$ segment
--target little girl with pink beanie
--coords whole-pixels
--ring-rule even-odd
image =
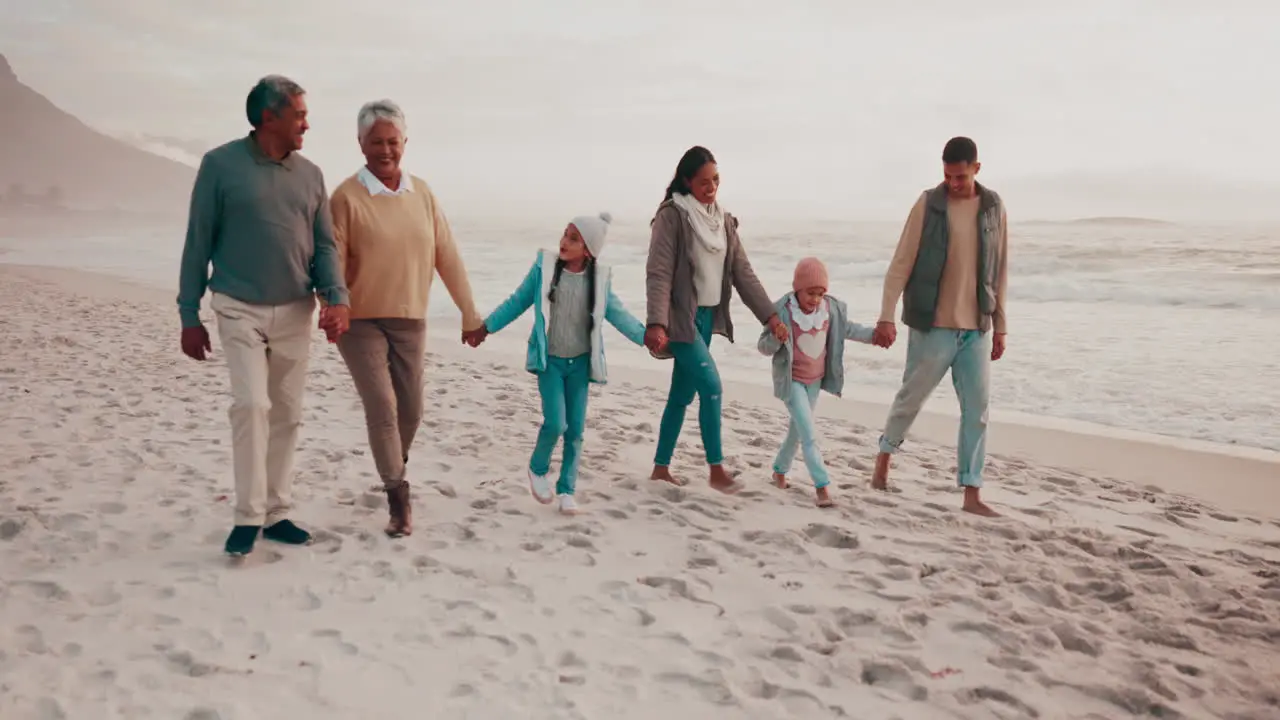
[[[785,403],[791,416],[789,429],[775,460],[773,468],[773,482],[780,488],[788,488],[787,474],[800,444],[807,469],[816,489],[817,505],[828,508],[833,504],[828,488],[830,480],[820,452],[813,414],[821,390],[840,396],[844,382],[843,347],[847,339],[871,345],[874,328],[849,321],[845,303],[827,294],[829,279],[826,267],[818,258],[808,257],[798,263],[794,272],[793,289],[774,304],[779,317],[791,331],[787,342],[779,342],[773,332],[766,330],[760,337],[758,348],[761,353],[773,358],[773,382],[775,395]]]

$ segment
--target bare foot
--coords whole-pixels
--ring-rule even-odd
[[[962,509],[967,512],[986,517],[1000,517],[1000,514],[992,509],[980,500],[980,490],[977,488],[966,487],[964,493],[964,500]]]
[[[829,493],[827,486],[824,486],[816,489],[817,506],[821,508],[829,508],[834,506],[834,502]]]
[[[779,473],[773,473],[772,478],[773,483],[777,488],[784,489],[790,488],[785,474]]]
[[[871,485],[873,489],[882,491],[887,490],[888,475],[890,467],[891,455],[887,453],[879,453],[876,458],[875,468],[872,476]]]
[[[686,485],[686,481],[674,477],[667,466],[655,465],[650,477],[651,480],[668,482],[673,485],[682,487]]]
[[[735,494],[741,490],[741,487],[733,477],[729,475],[722,465],[711,465],[709,483],[712,488],[724,494]]]

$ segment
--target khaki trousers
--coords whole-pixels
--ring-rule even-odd
[[[236,492],[235,525],[268,526],[285,518],[290,510],[294,455],[301,418],[315,304],[314,297],[281,306],[252,305],[221,294],[214,294],[211,301],[229,372],[232,398],[229,414],[232,430],[233,460]]]
[[[338,340],[339,351],[348,367],[364,409],[370,446],[377,471],[387,488],[397,487],[405,478],[405,460],[423,416],[423,387],[426,326],[423,320],[385,318],[352,320],[349,331]]]

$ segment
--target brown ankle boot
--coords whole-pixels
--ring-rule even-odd
[[[409,484],[403,480],[397,485],[386,490],[388,501],[390,519],[384,532],[393,538],[411,535],[412,531],[412,514]]]

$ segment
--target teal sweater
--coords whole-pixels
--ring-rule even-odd
[[[251,135],[211,150],[203,157],[192,192],[187,234],[180,267],[178,305],[183,328],[200,325],[199,306],[207,289],[253,305],[283,305],[317,294],[329,305],[350,304],[334,242],[328,198],[320,168],[294,152],[277,162],[264,155]]]
[[[485,328],[491,333],[499,332],[531,307],[535,309],[534,324],[528,343],[526,370],[535,373],[545,372],[547,367],[547,325],[550,315],[548,295],[557,253],[553,251],[542,251],[517,290],[485,319]],[[637,345],[643,344],[645,326],[627,310],[611,289],[611,272],[609,267],[597,263],[596,274],[594,313],[594,326],[591,334],[590,371],[592,382],[603,384],[608,382],[603,340],[603,326],[606,321]]]

